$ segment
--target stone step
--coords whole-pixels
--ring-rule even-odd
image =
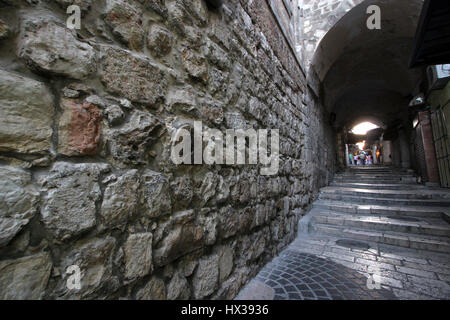
[[[419,190],[384,190],[378,189],[378,190],[359,188],[343,187],[331,186],[329,187],[325,187],[321,189],[321,194],[332,194],[345,195],[366,197],[381,198],[407,199],[434,200],[446,200],[450,207],[450,190],[441,189],[429,190],[431,189]]]
[[[332,186],[348,188],[361,188],[365,189],[386,190],[412,190],[410,189],[418,190],[422,189],[425,190],[429,189],[429,188],[423,185],[417,184],[381,184],[365,183],[343,182],[332,182],[331,185]]]
[[[336,182],[355,183],[359,183],[380,184],[416,184],[416,179],[403,179],[405,180],[394,179],[384,178],[386,179],[365,178],[364,179],[360,178],[357,179],[348,177],[336,177],[334,181]]]
[[[313,209],[311,222],[326,225],[341,226],[362,229],[381,231],[388,231],[436,236],[450,237],[450,225],[445,220],[437,218],[417,219],[409,217],[395,216],[382,216],[362,214],[352,214],[340,213],[324,210]]]
[[[341,173],[334,176],[339,177],[352,177],[359,178],[357,177],[365,178],[369,178],[367,177],[374,178],[390,178],[394,179],[411,178],[415,178],[415,175],[409,174],[402,174],[382,173]]]
[[[445,212],[448,208],[434,207],[412,206],[375,205],[367,205],[331,200],[316,200],[313,204],[313,208],[325,209],[338,212],[360,214],[369,214],[393,216],[397,215],[414,217],[437,218],[442,218]]]
[[[450,253],[450,239],[446,237],[438,237],[426,235],[415,235],[399,232],[388,232],[374,231],[363,229],[350,228],[327,225],[317,223],[311,226],[312,231],[319,234],[329,235],[343,238],[347,238],[362,241],[374,242],[384,244],[416,249],[440,252]]]
[[[347,195],[343,194],[329,193],[321,192],[319,196],[319,200],[337,200],[351,203],[355,203],[377,205],[408,206],[429,206],[450,207],[450,201],[442,199],[440,200],[410,199],[404,199],[392,198],[388,197],[378,198],[373,196],[369,197],[367,196]]]

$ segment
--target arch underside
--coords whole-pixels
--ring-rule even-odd
[[[360,122],[369,121],[383,127],[399,120],[404,120],[408,105],[414,93],[418,91],[423,75],[423,69],[409,69],[408,65],[412,50],[415,33],[423,2],[422,0],[401,0],[397,1],[383,0],[367,0],[356,6],[341,18],[329,31],[323,38],[316,51],[309,72],[309,77],[317,79],[317,87],[315,91],[321,93],[323,103],[328,111],[336,114],[335,126],[349,128]],[[369,16],[366,12],[368,5],[378,5],[381,10],[381,30],[369,30],[366,23]]]

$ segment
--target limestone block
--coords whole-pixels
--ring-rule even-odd
[[[101,291],[101,288],[108,286],[112,289],[117,285],[117,279],[114,278],[112,271],[113,256],[116,243],[115,237],[107,237],[103,239],[95,238],[79,243],[68,254],[63,257],[60,269],[63,274],[61,282],[58,287],[57,294],[65,298],[76,298],[78,299],[88,297]],[[67,283],[70,275],[66,272],[70,266],[76,266],[80,268],[81,274],[80,282],[81,287],[79,290],[67,288]]]
[[[24,153],[37,153],[48,152],[51,146],[52,126],[52,119],[54,112],[53,98],[50,92],[43,83],[8,72],[0,69],[0,151]]]
[[[166,290],[164,281],[162,279],[155,277],[153,277],[144,287],[137,292],[136,297],[139,300],[166,300]]]
[[[169,182],[167,177],[162,174],[150,170],[146,170],[143,174],[141,180],[142,180],[141,193],[141,202],[144,208],[144,214],[149,217],[154,218],[170,214],[172,206],[172,201],[170,197],[169,186]]]
[[[190,298],[190,290],[189,285],[186,279],[180,272],[176,272],[173,276],[168,286],[167,291],[167,299],[170,300],[186,300]]]
[[[49,231],[59,240],[64,240],[75,236],[92,228],[96,223],[96,202],[101,198],[101,191],[98,181],[100,173],[108,170],[108,166],[104,164],[75,164],[64,162],[57,162],[52,168],[48,175],[40,179],[43,195],[43,203],[41,211],[42,220]]]
[[[0,300],[32,300],[41,299],[43,294],[45,291],[52,267],[52,262],[48,253],[42,253],[25,257],[14,260],[6,260],[0,262]]]
[[[63,23],[56,22],[54,18],[44,16],[31,15],[27,15],[23,20],[21,24],[21,32],[18,44],[18,55],[22,58],[26,60],[29,65],[37,70],[53,74],[61,75],[76,79],[82,79],[96,71],[95,51],[92,46],[84,42],[79,41],[76,36],[74,31],[65,27]]]
[[[21,169],[7,166],[0,166],[0,247],[6,245],[24,226],[28,224],[29,220],[35,215],[39,199],[39,194],[35,187],[31,184],[31,174]]]
[[[156,57],[161,57],[169,54],[172,48],[174,40],[170,32],[166,29],[162,27],[157,25],[153,25],[150,30],[147,39],[147,46],[152,52]]]
[[[138,170],[130,170],[115,178],[117,180],[107,185],[104,192],[103,201],[100,213],[106,226],[113,228],[123,229],[127,221],[136,211],[138,203],[138,191],[139,185]]]
[[[192,282],[194,293],[195,299],[202,299],[210,295],[217,289],[219,276],[219,257],[217,254],[213,254],[213,255],[202,258],[199,262],[198,267],[193,277]]]
[[[107,90],[111,93],[120,95],[134,102],[141,103],[145,105],[153,105],[160,101],[165,97],[167,90],[167,73],[150,62],[148,58],[142,55],[138,55],[125,50],[114,47],[106,46],[102,46],[101,51],[103,56],[103,60],[101,64],[102,70],[102,77],[101,79]]]
[[[142,14],[140,9],[133,4],[133,1],[115,0],[107,0],[106,5],[107,5],[105,21],[111,27],[113,34],[117,36],[121,41],[128,45],[129,48],[133,50],[139,50],[143,48],[144,31],[142,25]]]
[[[155,251],[154,258],[155,256],[155,264],[159,266],[167,264],[178,258],[202,247],[204,243],[204,238],[203,229],[194,219],[194,213],[192,209],[188,211],[178,212],[172,218],[172,228],[168,232],[167,236],[162,239],[161,243]]]
[[[147,275],[152,272],[153,268],[152,259],[152,240],[153,236],[152,233],[142,233],[138,234],[133,234],[129,236],[124,246],[125,260],[125,277],[128,279],[133,279],[143,277]]]
[[[146,9],[150,9],[162,16],[162,17],[167,18],[168,14],[167,8],[165,6],[165,1],[163,0],[138,0]]]

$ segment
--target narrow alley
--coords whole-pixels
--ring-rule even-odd
[[[331,186],[322,188],[318,200],[313,203],[313,208],[299,223],[299,232],[296,240],[258,274],[241,292],[237,299],[295,299],[358,299],[450,299],[450,190],[426,187],[415,183],[415,177],[410,171],[393,169],[389,167],[374,166],[361,168],[354,167],[336,176]]]

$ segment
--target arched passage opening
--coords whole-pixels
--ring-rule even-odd
[[[405,1],[366,0],[347,12],[328,32],[322,39],[313,57],[308,76],[310,87],[333,118],[332,124],[337,133],[337,145],[339,163],[342,167],[348,164],[348,144],[354,144],[362,139],[351,134],[351,130],[356,124],[366,121],[376,124],[382,130],[375,130],[363,138],[366,142],[385,149],[380,160],[384,163],[410,169],[413,150],[411,141],[412,121],[409,109],[409,103],[414,96],[419,93],[425,77],[423,68],[409,69],[409,62],[414,46],[414,39],[423,3],[422,0]],[[379,6],[381,13],[381,29],[368,29],[367,22],[369,15],[366,9],[372,5]]]

